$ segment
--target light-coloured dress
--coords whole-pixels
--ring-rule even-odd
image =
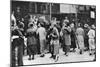
[[[83,50],[84,48],[84,32],[83,28],[80,27],[76,29],[76,32],[78,44],[79,48]]]
[[[37,29],[37,34],[39,34],[40,46],[40,50],[41,54],[44,54],[45,52],[46,40],[46,31],[44,27],[41,27]]]

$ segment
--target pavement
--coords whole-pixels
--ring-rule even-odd
[[[77,52],[70,52],[68,56],[65,56],[63,51],[62,50],[61,48],[59,51],[59,58],[57,62],[54,61],[54,59],[50,58],[51,54],[49,53],[45,54],[45,57],[41,58],[40,55],[35,55],[35,59],[33,60],[28,60],[28,56],[23,56],[23,61],[24,65],[30,65],[39,64],[43,64],[56,63],[70,62],[75,62],[88,61],[93,61],[95,57],[95,55],[90,56],[88,51],[86,51],[81,55]]]

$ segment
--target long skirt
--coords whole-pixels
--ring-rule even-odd
[[[36,45],[28,45],[27,48],[28,46],[28,50],[29,56],[34,55],[37,53],[37,49]]]
[[[84,44],[87,49],[89,49],[89,45],[88,38],[89,40],[88,36],[85,36],[84,39]]]
[[[38,53],[37,52],[37,39],[33,36],[29,37],[27,39],[27,44],[28,54],[32,53],[34,50],[34,54]]]
[[[89,39],[89,49],[95,49],[95,45],[93,37],[92,39]]]
[[[44,39],[42,40],[40,40],[40,50],[41,54],[44,54],[45,52],[45,48],[46,40]]]
[[[53,55],[58,55],[59,53],[59,40],[53,40],[51,41],[53,45]]]
[[[64,39],[65,45],[71,45],[71,38],[69,34],[65,34],[67,35],[64,35]]]
[[[83,50],[84,48],[84,39],[82,35],[78,35],[77,37],[79,49]]]
[[[64,35],[64,40],[63,51],[67,53],[68,52],[70,51],[71,39],[70,35],[69,34],[65,34],[67,35]]]
[[[76,48],[76,45],[75,38],[71,38],[71,48]]]

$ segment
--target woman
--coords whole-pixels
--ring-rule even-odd
[[[52,54],[53,59],[55,59],[55,63],[58,59],[59,49],[59,35],[58,31],[56,27],[56,23],[53,27],[52,33],[50,34],[51,36],[51,47],[52,45],[51,49],[52,47],[51,53],[52,51],[51,55]]]
[[[37,45],[36,32],[36,28],[34,28],[34,24],[32,23],[29,24],[29,29],[27,31],[27,36],[26,34],[27,38],[27,46],[29,54],[29,60],[34,59],[34,55],[36,54],[37,50],[37,46],[35,45]],[[32,55],[32,59],[31,57]]]
[[[71,29],[71,49],[72,47],[74,52],[75,51],[76,45],[75,38],[76,40],[75,31],[74,23],[73,23],[70,25]]]
[[[84,50],[84,32],[83,28],[79,25],[79,26],[76,30],[76,34],[78,45],[79,50],[80,48],[80,54],[82,54]]]
[[[65,23],[62,29],[64,42],[64,48],[63,48],[66,56],[68,56],[68,52],[70,51],[71,39],[70,35],[71,29],[69,25],[69,23],[66,24]]]
[[[44,25],[45,24],[41,23],[40,22],[39,27],[36,32],[37,34],[38,36],[39,34],[39,37],[40,49],[41,54],[40,57],[44,57],[45,56],[45,52],[46,40],[46,28],[45,30]]]
[[[84,40],[85,50],[89,50],[89,46],[88,39],[89,39],[87,33],[88,35],[89,28],[88,24],[84,24]]]

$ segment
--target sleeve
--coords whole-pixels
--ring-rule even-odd
[[[63,33],[61,29],[60,34],[60,36],[63,36]]]
[[[47,32],[46,34],[46,29],[44,27],[44,33],[46,36]]]
[[[90,34],[90,29],[87,35],[89,36]]]
[[[85,36],[84,30],[84,28],[82,32],[83,36]]]
[[[68,26],[69,32],[71,32],[71,28],[69,27]]]
[[[58,37],[59,35],[59,33],[57,28],[55,28],[55,30]]]
[[[57,29],[57,34],[59,37],[59,33]]]
[[[36,34],[40,33],[39,32],[39,29],[37,29]]]
[[[14,20],[14,26],[16,26],[16,19],[14,15],[12,14],[11,18],[13,22]]]
[[[78,30],[77,28],[75,34],[78,35]]]
[[[63,34],[65,33],[64,28],[63,26],[61,30]]]
[[[95,30],[93,30],[93,35],[95,38]]]
[[[19,30],[17,30],[20,37],[21,36],[22,38],[23,35],[21,31]]]

